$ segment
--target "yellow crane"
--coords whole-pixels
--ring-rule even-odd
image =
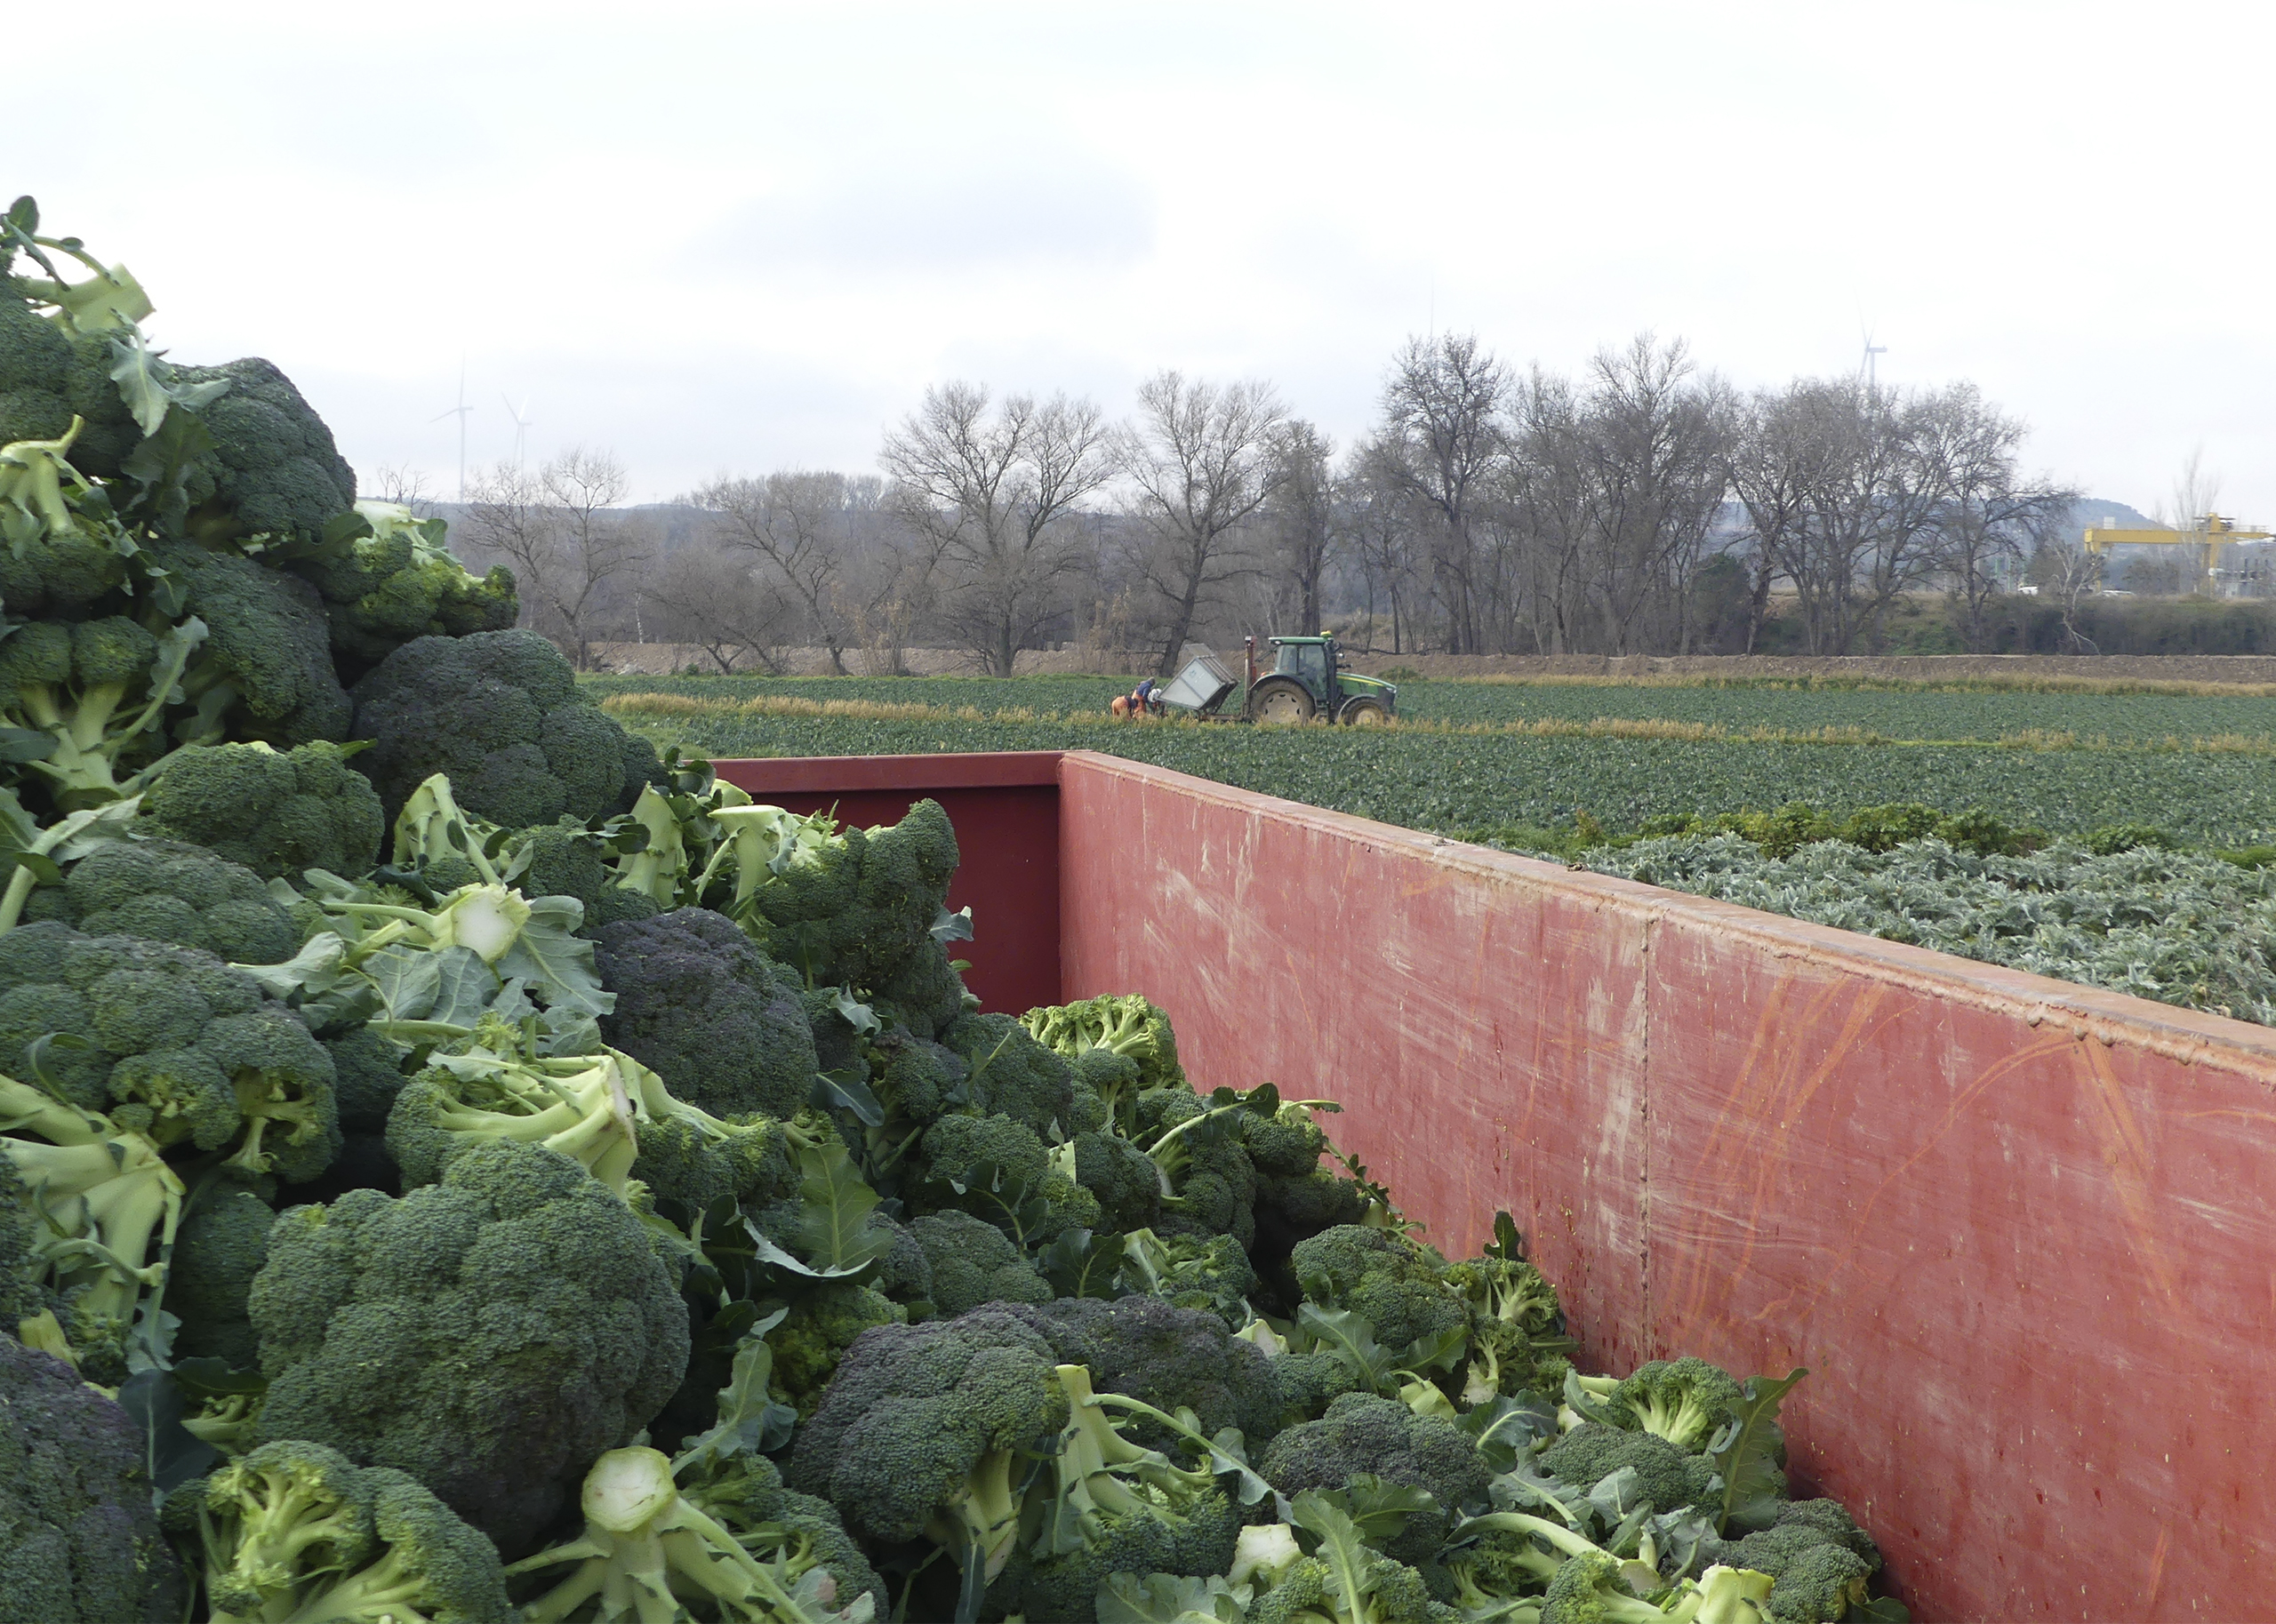
[[[2192,573],[2193,593],[2209,591],[2219,547],[2232,543],[2276,539],[2276,532],[2250,526],[2240,526],[2233,520],[2216,514],[2206,514],[2190,529],[2088,527],[2084,532],[2084,549],[2091,556],[2103,556],[2113,547],[2124,545],[2176,546],[2192,548],[2196,565]]]

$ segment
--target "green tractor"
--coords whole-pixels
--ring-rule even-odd
[[[1168,705],[1209,719],[1238,719],[1272,726],[1307,723],[1321,717],[1346,725],[1366,726],[1386,724],[1395,714],[1397,687],[1386,681],[1353,673],[1334,638],[1324,636],[1275,636],[1265,639],[1273,652],[1271,669],[1260,674],[1255,637],[1246,638],[1246,676],[1237,716],[1229,717],[1222,708],[1237,684],[1212,653],[1195,658],[1158,696]]]

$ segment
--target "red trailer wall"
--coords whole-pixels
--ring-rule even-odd
[[[1086,753],[1062,766],[1064,995],[1142,989],[1170,1011],[1189,1070],[1203,1084],[1276,1082],[1344,1100],[1335,1128],[1448,1249],[1474,1249],[1497,1205],[1511,1209],[1594,1356],[1611,1367],[1687,1350],[1745,1371],[1813,1370],[1787,1408],[1794,1476],[1850,1504],[1883,1545],[1903,1594],[1923,1620],[2275,1618],[2276,1490],[2266,1466],[2276,1437],[2276,1033],[1479,849]]]

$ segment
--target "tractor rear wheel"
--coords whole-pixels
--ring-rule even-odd
[[[1355,696],[1345,702],[1336,718],[1341,724],[1358,727],[1377,727],[1388,724],[1391,715],[1381,700],[1369,696]]]
[[[1300,682],[1288,678],[1275,678],[1259,682],[1252,694],[1253,713],[1257,723],[1270,725],[1288,725],[1310,722],[1316,716],[1318,707],[1310,692]]]

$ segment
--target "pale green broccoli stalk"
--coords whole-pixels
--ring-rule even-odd
[[[69,1358],[91,1380],[113,1388],[124,1380],[138,1346],[147,1356],[156,1352],[145,1345],[165,1282],[168,1260],[180,1219],[185,1187],[148,1136],[11,1078],[0,1077],[0,1201],[31,1221],[12,1227],[26,1254],[10,1260],[10,1275],[34,1283],[61,1312],[32,1314],[46,1323],[36,1331],[28,1322],[10,1327],[24,1340]]]
[[[1433,1624],[1446,1614],[1435,1609],[1423,1577],[1414,1570],[1374,1549],[1366,1542],[1350,1514],[1320,1492],[1298,1494],[1291,1507],[1291,1521],[1318,1540],[1315,1553],[1287,1564],[1249,1612],[1250,1624]]]
[[[130,618],[114,616],[68,625],[49,620],[21,624],[0,633],[0,745],[63,812],[100,805],[132,796],[143,787],[142,767],[163,752],[162,713],[205,634],[204,623],[193,617],[156,636]]]
[[[198,1538],[208,1598],[217,1624],[508,1624],[515,1619],[495,1548],[418,1482],[399,1470],[358,1467],[325,1445],[295,1440],[263,1444],[169,1500],[166,1521]]]
[[[705,1605],[719,1616],[770,1624],[867,1624],[874,1616],[874,1599],[866,1592],[844,1607],[836,1606],[836,1581],[819,1565],[794,1578],[785,1557],[762,1563],[730,1531],[678,1492],[668,1458],[650,1448],[615,1449],[601,1456],[587,1476],[581,1501],[586,1522],[582,1538],[517,1562],[506,1571],[512,1577],[573,1564],[573,1571],[524,1606],[527,1624],[559,1624],[597,1604],[598,1619],[632,1624],[672,1624],[691,1616],[690,1603]]]

